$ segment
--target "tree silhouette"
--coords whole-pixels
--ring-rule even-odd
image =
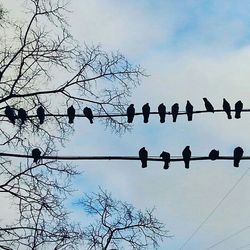
[[[13,117],[0,116],[0,150],[13,149],[17,152],[30,154],[33,148],[39,149],[42,155],[49,155],[56,152],[57,146],[64,143],[73,130],[72,124],[68,124],[68,117],[56,117],[52,114],[58,114],[62,109],[67,113],[67,108],[73,104],[77,111],[81,111],[87,105],[97,114],[109,114],[113,112],[125,112],[128,104],[127,98],[131,92],[140,82],[140,77],[144,76],[143,70],[138,66],[132,66],[122,54],[104,51],[98,46],[79,45],[71,35],[65,16],[67,12],[67,4],[62,0],[28,0],[24,3],[22,20],[15,20],[10,16],[11,12],[6,11],[3,5],[0,11],[1,31],[0,48],[0,111],[3,115],[7,109],[13,111]],[[18,163],[0,157],[0,193],[11,200],[11,208],[15,211],[16,217],[12,224],[0,225],[0,249],[17,249],[21,247],[33,249],[73,249],[78,248],[76,242],[81,239],[81,231],[78,225],[70,222],[67,211],[64,206],[64,201],[71,191],[71,178],[79,173],[71,165],[56,161],[43,161],[30,159],[25,162]],[[118,134],[130,129],[124,117],[107,117],[103,122]],[[27,115],[20,114],[20,110],[27,111]],[[44,118],[44,114],[51,114],[49,117]],[[39,117],[31,117],[37,115],[39,112]]]
[[[128,249],[128,248],[137,250],[146,249],[151,245],[155,248],[159,245],[159,242],[168,237],[168,232],[165,228],[165,225],[158,220],[154,215],[154,209],[144,211],[136,210],[134,206],[125,202],[113,198],[110,193],[108,193],[99,188],[99,192],[88,195],[86,194],[78,203],[85,211],[89,215],[94,217],[94,222],[84,229],[83,238],[87,243],[88,250],[96,249],[94,250],[103,249],[101,250],[111,249]]]

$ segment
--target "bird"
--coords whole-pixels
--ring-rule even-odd
[[[158,107],[158,111],[160,118],[160,123],[164,123],[165,122],[166,112],[166,107],[162,102]]]
[[[33,160],[34,163],[38,163],[38,162],[41,158],[41,151],[37,148],[36,148],[32,150],[32,154]]]
[[[239,99],[239,101],[235,103],[235,118],[237,119],[241,118],[241,112],[243,108],[243,104]]]
[[[43,107],[41,106],[37,108],[37,115],[39,119],[40,124],[43,124],[45,119],[45,112]]]
[[[164,167],[162,168],[167,169],[169,168],[170,158],[170,153],[163,151],[160,155],[160,156],[164,161]]]
[[[239,167],[239,164],[244,152],[242,148],[240,147],[236,147],[234,150],[234,167]]]
[[[72,104],[67,110],[67,114],[69,119],[68,122],[68,123],[72,124],[74,122],[75,114],[75,110]]]
[[[219,155],[219,151],[214,149],[210,151],[212,152],[209,153],[209,158],[214,161],[214,160],[218,159]]]
[[[143,105],[142,110],[143,115],[144,119],[144,123],[148,123],[148,121],[150,113],[150,108],[149,103],[145,103],[147,104]]]
[[[186,106],[186,111],[188,119],[188,121],[192,121],[193,113],[193,106],[192,105],[188,100]]]
[[[146,168],[147,166],[148,153],[146,149],[144,148],[146,147],[142,147],[139,151],[139,157],[141,161],[142,165],[142,168]]]
[[[87,117],[92,125],[93,123],[93,115],[92,111],[89,107],[85,107],[83,110],[83,112],[86,117],[86,119]]]
[[[171,112],[172,112],[173,122],[176,122],[178,113],[179,111],[179,107],[178,103],[174,103],[176,104],[172,105]]]
[[[5,110],[5,114],[12,124],[15,125],[15,121],[16,117],[14,109],[9,106],[6,106]]]
[[[205,107],[208,113],[209,112],[213,112],[214,114],[214,108],[211,103],[207,100],[208,99],[204,97],[203,99],[205,106]]]
[[[226,112],[228,119],[232,119],[231,113],[231,109],[230,104],[225,100],[227,99],[223,98],[223,110]]]
[[[191,156],[191,151],[189,146],[186,146],[182,153],[183,159],[185,164],[185,168],[189,169],[187,168],[189,168],[189,164]]]
[[[27,112],[22,108],[21,107],[18,111],[18,117],[21,121],[21,125],[24,124],[27,119]]]
[[[127,121],[128,123],[132,123],[134,118],[135,112],[134,104],[130,104],[128,108],[127,109]]]

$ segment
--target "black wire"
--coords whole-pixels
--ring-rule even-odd
[[[233,250],[238,250],[243,249],[250,246],[250,242],[249,244],[243,245]]]
[[[101,118],[114,117],[118,117],[127,116],[127,114],[125,113],[112,113],[108,114],[105,114],[93,115],[94,118]],[[45,117],[66,117],[69,115],[65,114],[45,114]],[[206,110],[196,110],[198,111],[193,111],[193,114],[208,113],[213,113]],[[214,110],[214,113],[217,113],[226,112],[222,109],[217,109],[219,110]],[[178,115],[185,115],[188,114],[184,111],[180,111],[179,110]],[[87,117],[83,114],[76,114],[75,117]],[[33,118],[38,117],[37,115],[28,115],[27,118]],[[150,112],[150,115],[159,115],[159,113],[155,111],[154,112]],[[136,115],[134,116],[139,116],[144,114],[142,112],[138,112],[134,114]],[[250,112],[250,109],[244,109],[240,112]],[[166,115],[172,115],[172,113],[170,112],[166,112]],[[0,117],[6,117],[6,115],[2,114],[0,114]],[[235,112],[234,108],[230,111]]]
[[[225,238],[215,243],[209,247],[204,250],[208,250],[213,248],[230,239],[243,232],[250,228],[250,226],[246,226],[242,228],[236,232],[235,232],[231,234]]]
[[[141,159],[137,156],[51,156],[45,155],[40,157],[43,159],[58,160],[139,160]],[[0,156],[6,157],[25,158],[33,158],[32,155],[19,154],[13,153],[6,153],[0,152]],[[207,156],[196,156],[190,158],[190,161],[196,161],[209,160],[211,159]],[[234,156],[219,156],[217,160],[234,160]],[[183,157],[179,156],[175,156],[169,160],[171,161],[169,162],[174,162],[183,161]],[[164,161],[163,159],[157,156],[151,157],[149,156],[147,160],[150,161]],[[250,160],[250,156],[244,156],[240,159],[243,160]]]
[[[247,168],[246,170],[240,177],[236,182],[223,197],[217,204],[210,212],[208,215],[200,224],[192,233],[187,239],[181,246],[179,249],[179,250],[184,249],[184,248],[187,244],[198,232],[202,227],[215,212],[223,202],[232,192],[238,185],[246,175],[250,168]]]

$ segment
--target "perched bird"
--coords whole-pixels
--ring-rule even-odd
[[[235,118],[237,119],[241,118],[241,112],[243,108],[243,104],[239,99],[239,101],[235,103]]]
[[[93,123],[93,115],[92,111],[89,107],[85,107],[83,110],[84,115],[88,118],[91,124]]]
[[[214,160],[218,159],[219,155],[219,151],[214,149],[210,151],[212,152],[209,153],[209,158],[214,161]]]
[[[192,121],[193,113],[193,106],[192,105],[188,100],[186,106],[186,111],[188,119],[188,121]]]
[[[223,110],[226,112],[228,119],[232,119],[231,113],[231,109],[230,104],[225,100],[227,99],[223,98]]]
[[[239,164],[244,152],[242,148],[240,147],[236,147],[234,150],[234,167],[239,167]]]
[[[41,151],[37,148],[36,148],[32,150],[32,154],[33,160],[34,163],[38,163],[38,162],[41,158]]]
[[[43,107],[41,106],[37,108],[37,115],[39,119],[40,124],[43,124],[45,119],[45,112]]]
[[[176,104],[172,105],[171,112],[172,112],[173,122],[176,122],[178,113],[179,111],[179,107],[178,103],[174,103]]]
[[[143,149],[142,147],[139,151],[139,157],[141,161],[142,165],[142,168],[146,168],[147,167],[147,163],[148,153],[146,149],[145,148],[144,146]]]
[[[22,108],[21,107],[18,111],[18,117],[21,121],[21,125],[24,124],[27,119],[27,112]]]
[[[185,168],[189,168],[189,164],[191,156],[191,152],[189,146],[186,146],[182,153],[183,159],[185,164]]]
[[[214,114],[214,108],[211,103],[207,100],[208,99],[204,97],[203,99],[205,106],[206,110],[209,112],[213,112]]]
[[[169,168],[170,158],[170,153],[163,151],[160,155],[160,156],[164,161],[164,167],[162,168],[167,169]]]
[[[68,122],[68,123],[72,124],[74,122],[75,114],[75,110],[72,104],[67,110],[67,114],[69,119]]]
[[[10,106],[6,106],[5,110],[5,114],[10,121],[11,123],[15,125],[15,121],[16,117],[14,109],[13,110]]]
[[[163,123],[165,122],[166,112],[166,107],[162,102],[158,107],[158,111],[160,118],[160,122]]]
[[[128,123],[132,123],[134,118],[135,112],[134,104],[130,104],[130,105],[127,109],[127,121]]]
[[[148,103],[147,102],[144,106],[143,104],[142,111],[144,119],[144,123],[148,123],[148,121],[150,113],[150,107]]]

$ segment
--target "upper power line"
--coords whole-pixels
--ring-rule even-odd
[[[11,123],[15,124],[17,118],[23,125],[29,118],[38,118],[40,124],[43,124],[45,120],[45,117],[68,117],[68,123],[74,123],[75,117],[86,117],[90,123],[93,123],[94,118],[101,118],[116,117],[127,116],[127,123],[132,123],[135,116],[143,115],[143,122],[148,124],[150,115],[159,115],[160,122],[163,123],[166,121],[166,116],[172,116],[172,121],[176,122],[179,115],[187,115],[188,121],[192,121],[194,114],[197,114],[211,112],[211,113],[224,112],[228,119],[232,119],[232,113],[234,113],[234,117],[237,119],[241,118],[241,112],[250,112],[250,109],[243,109],[243,104],[240,100],[234,104],[234,109],[232,109],[228,101],[224,98],[223,99],[222,109],[214,109],[213,105],[209,102],[207,98],[203,98],[205,110],[194,110],[194,108],[190,101],[187,101],[185,111],[180,111],[178,103],[173,104],[170,111],[167,111],[166,107],[162,102],[158,107],[158,111],[151,111],[149,103],[143,105],[140,112],[136,112],[134,104],[129,105],[127,109],[126,113],[93,114],[91,108],[87,107],[83,108],[83,113],[77,115],[75,109],[72,104],[67,110],[66,113],[60,114],[46,114],[45,109],[41,106],[37,107],[36,114],[30,114],[22,108],[17,110],[10,106],[6,106],[4,114],[0,114],[0,116],[4,116],[8,118]]]

